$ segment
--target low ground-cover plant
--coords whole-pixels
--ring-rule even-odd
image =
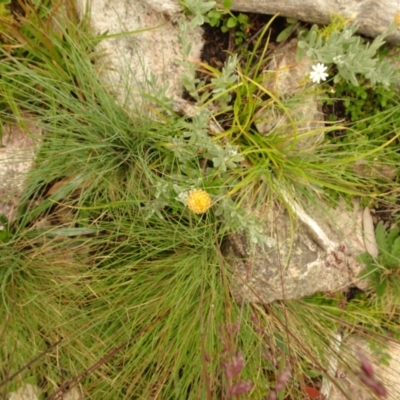
[[[337,29],[337,25],[340,24],[340,20],[334,19],[332,23],[335,28],[333,29],[326,28],[321,30],[316,24],[308,31],[301,31],[299,35],[298,50],[298,58],[300,61],[305,54],[312,60],[318,61],[328,65],[336,64],[337,72],[334,77],[334,84],[343,80],[355,86],[359,86],[357,75],[361,75],[370,81],[373,86],[380,82],[386,88],[395,81],[396,75],[393,66],[385,60],[380,60],[377,53],[380,48],[384,45],[386,37],[392,32],[397,29],[397,25],[393,23],[370,43],[365,43],[361,37],[356,35],[358,25],[342,19],[342,29]]]
[[[329,140],[345,149],[357,142],[362,146],[362,142],[378,146],[395,137],[398,132],[397,128],[400,118],[399,97],[396,88],[392,85],[388,90],[381,85],[372,86],[365,80],[362,85],[356,87],[343,82],[335,85],[325,101],[328,120],[336,120],[340,119],[348,121],[347,124],[351,129],[331,135]],[[374,155],[375,170],[378,175],[381,169],[381,178],[385,179],[384,172],[392,172],[386,175],[390,178],[396,180],[397,170],[396,166],[400,162],[400,158],[397,149],[399,142],[398,137]],[[378,164],[382,166],[377,168]]]
[[[244,13],[232,13],[230,10],[232,4],[232,0],[224,0],[220,6],[216,7],[216,1],[211,1],[201,2],[194,0],[182,0],[182,4],[191,16],[190,26],[202,25],[203,23],[207,23],[212,27],[219,27],[223,33],[234,30],[235,43],[239,45],[246,39],[248,30],[251,26],[248,15]]]
[[[360,275],[360,279],[368,279],[375,290],[378,297],[381,297],[390,292],[389,297],[397,296],[400,286],[400,228],[393,228],[387,233],[381,221],[376,226],[375,234],[379,252],[377,258],[372,257],[369,253],[364,253],[359,256],[360,261],[366,265]],[[390,303],[397,302],[392,300]]]
[[[322,81],[329,75],[329,81],[321,86],[326,95],[324,103],[328,121],[344,120],[351,129],[341,131],[329,136],[329,142],[340,146],[344,150],[349,150],[356,145],[359,152],[368,152],[368,148],[384,146],[374,154],[375,169],[381,170],[393,168],[400,160],[396,150],[398,145],[397,128],[399,121],[398,92],[395,86],[398,73],[393,66],[384,56],[387,52],[384,38],[398,26],[394,23],[388,27],[383,33],[373,40],[367,41],[354,34],[358,26],[338,16],[333,16],[331,24],[320,29],[316,24],[308,31],[300,31],[298,50],[299,60],[305,53],[313,60],[321,62],[326,66],[332,66]],[[376,160],[384,160],[388,163],[377,168]],[[374,175],[379,175],[385,180],[384,174],[378,172]]]

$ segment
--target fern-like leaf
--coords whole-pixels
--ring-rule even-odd
[[[390,252],[392,253],[392,250],[394,242],[400,235],[400,228],[393,228],[387,235],[387,242],[390,248]]]
[[[375,284],[379,282],[379,278],[380,274],[376,271],[378,271],[378,267],[375,264],[371,263],[372,264],[368,264],[360,273],[358,277],[360,279],[369,279],[373,281],[374,283]]]
[[[365,253],[360,254],[357,258],[358,261],[363,264],[368,265],[373,263],[374,262],[374,258],[367,252],[363,252]]]
[[[394,263],[396,263],[396,266],[392,268],[399,267],[400,269],[400,236],[398,236],[394,241],[392,247],[391,255],[393,259]]]
[[[394,238],[394,236],[391,237],[389,242],[389,234],[387,237],[388,246],[391,252],[383,254],[379,257],[379,259],[384,268],[394,270],[392,269],[397,269],[400,265],[400,237]]]
[[[376,239],[380,255],[381,254],[386,254],[390,253],[390,249],[388,245],[386,232],[382,222],[379,222],[376,227],[375,234],[376,235]]]

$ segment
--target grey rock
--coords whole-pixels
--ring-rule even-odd
[[[243,302],[269,303],[275,300],[286,299],[296,299],[319,292],[332,292],[345,289],[357,282],[357,277],[363,266],[357,262],[356,256],[365,251],[361,228],[361,210],[358,203],[354,203],[353,209],[349,211],[343,203],[334,210],[326,205],[310,205],[306,212],[296,201],[288,202],[291,209],[290,215],[285,206],[277,204],[273,205],[263,220],[263,234],[274,239],[275,244],[271,245],[270,239],[261,245],[249,243],[249,239],[245,233],[238,233],[227,239],[223,246],[223,253],[233,267],[232,293],[236,301]]]
[[[233,0],[231,10],[237,11],[259,13],[273,15],[279,13],[280,16],[293,18],[308,22],[320,24],[329,24],[333,14],[338,14],[356,22],[359,27],[358,32],[368,36],[375,37],[384,31],[394,20],[399,18],[399,4],[398,0],[282,0],[278,1],[262,0]],[[388,37],[388,41],[396,44],[400,44],[400,30],[398,29]],[[223,0],[217,0],[221,4]]]
[[[174,19],[175,16],[179,13],[183,11],[183,8],[179,0],[145,0],[146,3],[154,10],[160,13],[163,13],[169,16],[169,18]]]
[[[29,122],[30,120],[29,116],[24,116],[24,122],[25,126],[9,125],[4,125],[1,139],[0,154],[0,213],[4,213],[9,222],[13,221],[15,215],[17,203],[23,192],[24,188],[25,176],[33,166],[36,151],[38,146],[40,145],[41,129]]]
[[[385,348],[381,349],[390,356],[389,365],[385,365],[379,362],[379,358],[373,353],[365,340],[361,337],[354,335],[346,339],[342,346],[342,350],[340,353],[340,358],[350,365],[355,365],[354,357],[358,349],[362,351],[370,361],[372,363],[376,377],[385,387],[388,392],[387,400],[398,400],[400,392],[400,346],[397,342],[388,340],[385,344]],[[340,367],[334,375],[338,377],[330,392],[329,397],[330,400],[347,400],[348,397],[336,386],[340,385],[345,393],[350,393],[352,398],[359,400],[375,400],[377,397],[370,392],[360,381],[354,374],[347,371]],[[357,363],[353,370],[357,373],[360,369],[360,367]]]
[[[81,390],[76,387],[73,387],[64,394],[63,395],[63,400],[84,400],[85,397],[84,396]]]
[[[103,77],[115,94],[121,104],[131,106],[133,101],[138,102],[140,98],[137,94],[141,91],[154,94],[154,87],[161,92],[166,88],[166,95],[172,98],[181,96],[184,90],[179,77],[183,70],[177,61],[183,58],[180,51],[181,47],[178,38],[178,28],[174,22],[170,20],[171,15],[180,10],[179,4],[168,1],[164,2],[148,0],[97,0],[91,2],[90,15],[92,26],[95,31],[101,33],[117,34],[123,32],[143,31],[137,34],[133,33],[116,38],[103,40],[100,45],[106,55],[100,68],[103,72]],[[202,34],[202,28],[190,29],[188,40],[192,46],[190,59],[194,61],[199,60],[201,49],[203,45]],[[77,0],[77,7],[81,14],[88,4],[88,0]],[[153,87],[149,84],[149,80],[155,82]]]
[[[40,394],[41,393],[40,388],[35,385],[27,384],[21,387],[16,391],[8,394],[7,400],[39,400]],[[58,398],[65,400],[84,400],[84,396],[82,392],[76,387],[74,387],[61,395],[63,396]]]
[[[25,385],[21,387],[16,391],[9,394],[7,399],[10,400],[39,400],[40,393],[40,389],[36,385],[26,384]]]

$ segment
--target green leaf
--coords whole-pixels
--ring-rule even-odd
[[[83,227],[84,228],[58,228],[50,230],[48,229],[38,229],[27,232],[26,237],[29,238],[34,238],[42,236],[51,237],[74,237],[84,235],[96,234],[100,232],[98,228]]]
[[[224,0],[223,3],[223,7],[228,10],[231,8],[232,4],[232,0]]]
[[[223,15],[221,13],[215,10],[210,10],[207,15],[208,17],[213,18],[219,18]]]
[[[278,36],[276,40],[279,43],[286,39],[290,33],[291,32],[292,26],[289,26],[283,30]]]
[[[370,265],[370,264],[374,263],[374,258],[367,252],[360,254],[357,258],[358,261],[366,265]]]
[[[237,24],[237,19],[234,17],[230,17],[227,21],[226,27],[227,26],[228,28],[232,28],[236,26]]]
[[[195,15],[191,21],[190,20],[189,26],[193,28],[197,26],[200,26],[204,24],[204,17],[202,15],[198,14],[199,15]]]
[[[4,213],[0,213],[0,224],[5,225],[3,226],[7,226],[8,224],[8,220],[5,214]]]
[[[322,372],[314,369],[308,369],[304,371],[304,372],[306,376],[312,379],[317,378],[323,376]]]
[[[307,47],[307,43],[304,41],[299,41],[297,45],[298,49],[305,49]]]
[[[215,10],[211,10],[207,15],[207,16],[209,20],[209,24],[212,26],[219,26],[219,25],[221,21],[222,14],[219,12]]]
[[[240,13],[237,18],[238,22],[241,24],[248,24],[249,17],[245,14]]]
[[[193,2],[193,6],[195,4],[197,8],[197,9],[195,10],[204,15],[205,14],[209,11],[215,7],[216,2],[214,1],[206,1],[198,2],[197,0]]]
[[[219,27],[221,22],[222,14],[215,10],[211,10],[207,15],[208,23],[213,27]]]
[[[239,44],[243,43],[244,39],[245,39],[245,35],[241,32],[236,32],[235,37],[236,35],[235,42],[236,45],[241,45]]]
[[[375,284],[376,293],[378,297],[382,297],[384,294],[386,290],[387,286],[387,279],[385,279]]]
[[[9,236],[6,230],[0,230],[0,242],[8,242],[9,238]]]
[[[385,228],[384,227],[382,223],[383,222],[379,222],[376,227],[375,232],[376,239],[379,251],[385,254],[389,253],[390,251],[387,241]]]
[[[358,279],[369,279],[374,280],[378,277],[379,279],[379,274],[377,274],[377,270],[378,270],[377,266],[373,264],[370,264],[361,271],[358,277]]]
[[[400,236],[400,228],[394,228],[387,234],[386,239],[388,245],[391,250],[393,249],[393,245],[395,240]]]
[[[399,260],[391,254],[389,253],[390,254],[386,254],[381,257],[380,256],[380,261],[384,268],[386,269],[390,269],[392,270],[397,268],[399,264]]]
[[[397,237],[394,242],[392,246],[391,253],[390,252],[391,260],[391,268],[395,268],[400,267],[400,237]]]
[[[395,269],[399,266],[400,262],[400,244],[399,229],[397,228],[392,230],[385,236],[386,251],[382,251],[380,255],[380,260],[382,264],[385,268],[391,269]]]

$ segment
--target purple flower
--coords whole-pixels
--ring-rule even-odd
[[[230,389],[230,395],[233,396],[239,396],[243,394],[245,394],[252,390],[253,386],[253,383],[250,381],[243,381],[233,385]]]

